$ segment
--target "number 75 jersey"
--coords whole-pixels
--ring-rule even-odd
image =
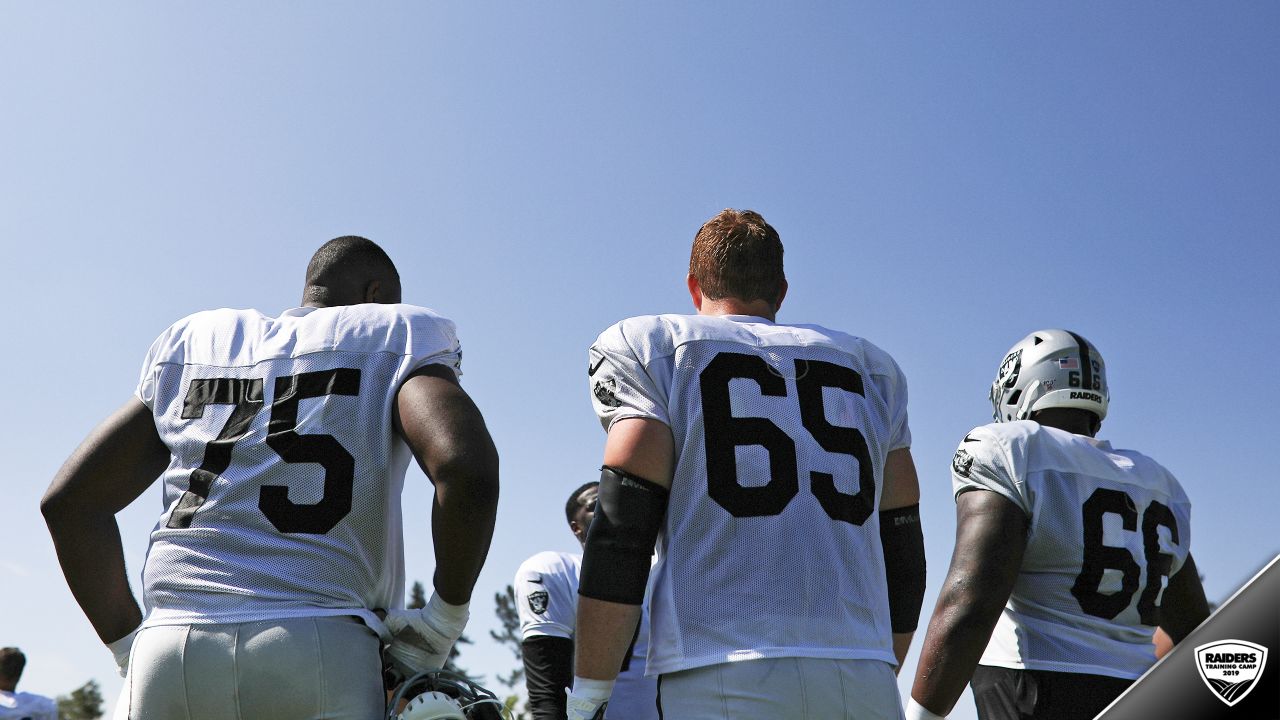
[[[152,410],[158,433],[173,457],[162,477],[164,510],[152,535],[143,574],[147,624],[224,623],[319,615],[358,615],[380,628],[369,609],[400,607],[404,594],[403,546],[400,495],[411,452],[393,427],[393,404],[401,384],[415,369],[440,363],[458,372],[461,351],[451,322],[423,308],[407,305],[364,304],[340,307],[292,309],[273,319],[256,311],[220,310],[198,313],[175,323],[153,343],[144,365],[136,396]]]
[[[1022,565],[1011,594],[980,662],[985,665],[1136,678],[1155,662],[1152,634],[1158,622],[1159,603],[1168,578],[1182,567],[1190,549],[1190,503],[1177,479],[1155,461],[1135,451],[1113,449],[1107,442],[1026,421],[987,424],[966,434],[952,461],[954,491],[988,490],[1006,497],[1026,513],[1028,526]]]
[[[770,657],[868,658],[894,663],[878,512],[886,455],[909,444],[905,380],[890,356],[864,340],[816,326],[777,325],[759,317],[661,315],[628,319],[604,331],[589,351],[589,379],[595,409],[605,429],[623,418],[649,418],[666,424],[672,431],[677,456],[668,508],[660,534],[650,596],[651,637],[647,675],[733,661]]]

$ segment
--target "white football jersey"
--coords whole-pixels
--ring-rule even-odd
[[[220,310],[198,313],[175,323],[152,344],[136,395],[153,411],[157,430],[173,456],[162,477],[164,510],[152,534],[143,574],[146,625],[241,622],[314,615],[360,615],[374,628],[381,627],[369,609],[401,607],[405,596],[400,496],[411,451],[393,428],[393,403],[401,384],[415,369],[439,363],[459,372],[460,350],[452,322],[426,309],[408,305],[363,304],[343,307],[291,309],[274,319],[255,311]]]
[[[58,720],[57,707],[55,701],[48,697],[26,692],[11,692],[0,690],[0,720]]]
[[[573,639],[576,626],[576,612],[581,563],[581,554],[547,551],[536,554],[522,563],[517,572],[514,585],[522,640],[539,635]],[[640,623],[611,695],[605,716],[606,720],[657,720],[656,698],[657,688],[655,679],[645,677],[645,660],[649,635],[648,614],[642,610]]]
[[[1190,549],[1190,503],[1178,481],[1159,464],[1138,452],[1113,449],[1108,442],[1040,425],[1032,420],[990,424],[971,431],[962,442],[951,464],[955,494],[972,489],[991,490],[1011,500],[1027,514],[1029,525],[1021,571],[980,663],[985,665],[1137,678],[1155,662],[1152,640],[1161,595],[1169,577],[1180,569]]]
[[[866,658],[894,662],[878,511],[885,460],[889,451],[910,446],[904,376],[888,355],[865,340],[812,325],[779,325],[758,317],[661,315],[628,319],[604,331],[590,350],[589,377],[595,410],[606,429],[623,417],[657,419],[672,428],[677,458],[669,502],[659,539],[650,598],[651,639],[647,672],[651,675],[724,662],[769,657]]]

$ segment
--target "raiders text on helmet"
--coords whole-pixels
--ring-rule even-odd
[[[1001,422],[1028,419],[1032,412],[1057,407],[1084,409],[1095,413],[1100,420],[1105,418],[1109,402],[1109,388],[1106,381],[1104,361],[1094,346],[1078,334],[1060,328],[1034,332],[1015,344],[1004,357],[990,393],[995,420]]]

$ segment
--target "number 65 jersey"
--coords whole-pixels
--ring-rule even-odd
[[[143,367],[137,395],[153,412],[156,428],[173,457],[162,477],[164,511],[152,533],[143,575],[146,624],[231,623],[316,615],[359,615],[375,628],[382,626],[368,609],[399,607],[405,594],[400,496],[411,452],[393,427],[393,404],[401,383],[414,371],[428,364],[443,364],[458,372],[461,351],[451,322],[426,309],[408,305],[364,304],[340,307],[291,309],[276,319],[251,310],[219,310],[197,313],[174,324],[154,342]]]
[[[627,319],[605,331],[591,348],[589,374],[595,410],[605,428],[624,418],[650,418],[668,425],[674,436],[676,464],[650,589],[650,647],[646,673],[650,675],[733,661],[772,657],[862,658],[894,663],[878,512],[886,455],[892,450],[909,446],[905,380],[892,358],[865,340],[811,325],[778,325],[758,317],[660,315]]]
[[[967,434],[951,463],[955,494],[976,489],[998,492],[1022,509],[1028,518],[1027,540],[1020,573],[980,663],[992,666],[1137,678],[1155,662],[1152,639],[1162,593],[1168,577],[1180,570],[1190,548],[1190,503],[1178,481],[1154,460],[1134,451],[1113,449],[1108,442],[1023,420],[982,426]]]

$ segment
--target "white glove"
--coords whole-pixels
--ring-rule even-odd
[[[945,716],[940,716],[928,710],[914,700],[914,698],[910,698],[905,710],[905,716],[906,720],[946,720]]]
[[[122,678],[126,677],[129,666],[130,657],[133,643],[142,626],[139,626],[125,636],[108,644],[107,647],[113,654],[117,667],[118,674]]]
[[[614,681],[594,680],[575,676],[573,687],[568,693],[566,706],[567,714],[567,720],[602,720],[614,685]]]
[[[391,610],[387,612],[385,623],[392,636],[387,652],[398,670],[408,678],[421,672],[438,670],[443,667],[451,649],[464,630],[469,616],[469,604],[451,605],[433,594],[424,608]]]

